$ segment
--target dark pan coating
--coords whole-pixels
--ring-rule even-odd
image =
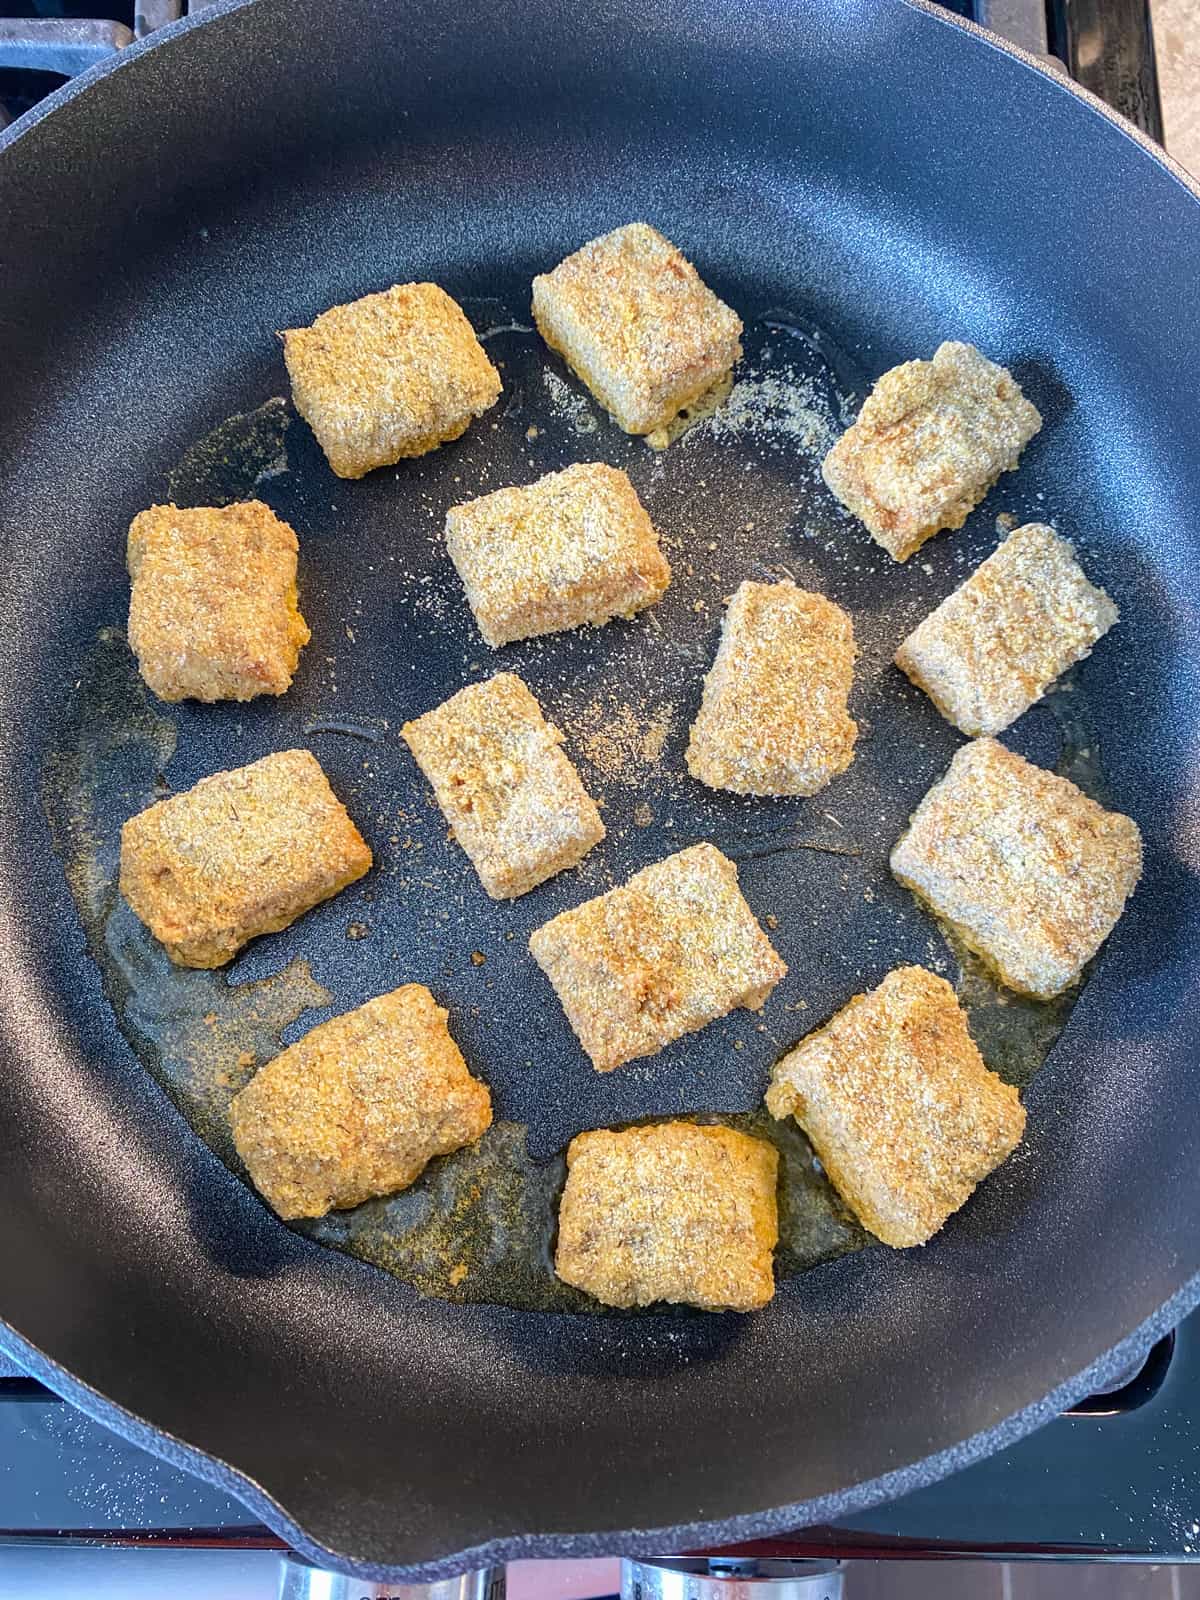
[[[1200,204],[1176,177],[1060,83],[899,2],[726,9],[712,0],[578,10],[413,7],[257,0],[132,57],[0,147],[0,368],[6,375],[0,470],[7,625],[0,640],[0,926],[6,1096],[0,1108],[0,1315],[57,1363],[51,1381],[133,1434],[194,1463],[180,1439],[306,1551],[427,1573],[477,1555],[679,1548],[826,1520],[932,1477],[1026,1430],[1108,1371],[1126,1334],[1190,1305],[1200,1249],[1195,1173],[1197,980],[1196,661],[1185,619],[1198,605],[1197,337],[1190,265],[1200,253]],[[1054,520],[1122,610],[1122,625],[1078,671],[1079,696],[1050,695],[1005,737],[1035,761],[1055,765],[1060,721],[1090,706],[1114,805],[1145,829],[1147,874],[1029,1101],[1028,1141],[917,1260],[866,1250],[787,1282],[749,1327],[717,1318],[577,1319],[440,1302],[286,1230],[199,1144],[116,1032],[40,812],[43,761],[98,629],[121,621],[121,533],[193,442],[286,389],[273,331],[409,275],[443,281],[485,329],[526,318],[528,282],[579,242],[635,216],[653,217],[746,323],[747,372],[768,365],[765,317],[785,307],[804,336],[777,340],[814,382],[830,352],[850,413],[879,372],[945,337],[967,338],[1009,365],[1046,420],[1021,462],[959,531],[897,568],[819,487],[804,407],[775,406],[771,432],[736,438],[736,482],[715,472],[730,438],[712,431],[656,457],[606,424],[558,364],[533,426],[510,377],[533,343],[519,332],[488,339],[508,397],[453,445],[350,486],[333,479],[302,423],[288,430],[291,471],[258,487],[300,536],[303,609],[315,635],[281,704],[181,708],[171,786],[297,741],[305,723],[334,784],[381,843],[379,873],[242,957],[234,980],[263,978],[306,956],[337,1012],[405,979],[461,986],[467,1063],[493,1062],[498,1119],[536,1122],[548,1150],[584,1126],[683,1109],[700,1081],[715,1104],[755,1104],[774,1055],[899,961],[954,960],[883,866],[902,822],[960,742],[922,695],[886,666],[898,641],[996,545],[995,518]],[[634,734],[604,698],[636,674],[649,621],[612,624],[611,679],[589,680],[563,639],[511,653],[556,724],[569,694],[616,814],[594,858],[619,877],[711,830],[714,816],[790,970],[761,1036],[737,1016],[607,1080],[592,1073],[545,995],[494,1020],[507,946],[576,896],[563,879],[464,923],[469,868],[401,782],[397,722],[440,698],[482,659],[436,541],[447,500],[557,468],[578,456],[635,471],[677,577],[654,616],[704,645],[640,686]],[[660,770],[676,765],[734,573],[770,581],[754,564],[778,564],[852,610],[863,658],[850,712],[863,729],[854,765],[824,797],[771,804],[770,823],[737,798],[644,793],[641,756],[665,721]],[[114,820],[152,797],[165,743],[151,729],[133,789],[96,797],[97,856]],[[443,895],[398,895],[396,884],[441,876]],[[1133,212],[1155,218],[1154,248],[1126,231]],[[405,572],[428,579],[420,606],[401,603]],[[236,86],[213,119],[212,83]],[[770,407],[763,384],[734,406]]]

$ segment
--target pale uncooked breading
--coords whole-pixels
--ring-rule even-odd
[[[251,938],[285,928],[300,915],[364,875],[373,863],[371,853],[310,751],[299,749],[272,754],[249,765],[203,778],[191,790],[155,804],[126,821],[121,833],[120,889],[130,906],[179,965],[207,968],[222,966]]]
[[[678,249],[647,223],[635,222],[588,242],[549,273],[533,279],[533,318],[544,340],[557,351],[625,431],[644,435],[664,427],[726,376],[741,354],[742,324],[736,313],[716,297]]]
[[[736,867],[713,845],[702,842],[637,872],[627,883],[554,918],[532,934],[529,949],[553,985],[571,1025],[597,1071],[609,1071],[633,1059],[653,1054],[668,1044],[739,1007],[758,1009],[787,971],[739,890]]]
[[[944,717],[969,736],[1000,733],[1036,702],[1062,673],[1085,656],[1118,618],[1117,609],[1105,591],[1089,582],[1074,557],[1072,546],[1044,524],[1030,524],[1016,529],[976,571],[916,627],[895,653],[895,663],[930,697]]]
[[[967,1018],[948,982],[918,966],[895,969],[871,993],[857,995],[825,1025],[807,1036],[775,1066],[765,1102],[775,1118],[794,1117],[810,1139],[832,1183],[866,1228],[886,1243],[901,1248],[925,1243],[967,1199],[978,1183],[1010,1154],[1022,1136],[1026,1117],[1016,1090],[987,1068],[969,1031]]]
[[[822,465],[827,486],[897,561],[904,561],[939,529],[958,529],[1002,472],[1016,468],[1022,449],[1040,428],[1042,419],[1008,372],[967,343],[947,342],[938,347],[932,361],[912,360],[883,374],[864,404],[857,422],[835,443]]]
[[[773,1251],[777,1238],[777,1153],[771,1144],[725,1127],[671,1122],[618,1132],[601,1130],[579,1134],[568,1147],[568,1176],[560,1204],[555,1270],[560,1278],[614,1307],[644,1306],[659,1301],[690,1304],[708,1310],[753,1311],[768,1303],[774,1292]]]
[[[1073,983],[1112,930],[1140,876],[1142,859],[1140,831],[1130,818],[1103,808],[1067,779],[1033,765],[988,737],[960,748],[944,777],[928,791],[891,855],[891,869],[900,882],[915,892],[1014,990],[1049,999]]]
[[[448,1015],[423,985],[410,983],[318,1026],[262,1067],[229,1107],[234,1141],[257,1189],[282,1218],[315,1217],[406,1188],[418,1178],[428,1162],[476,1140],[492,1122],[488,1087],[471,1075],[447,1028]]]
[[[444,291],[433,283],[407,283],[325,311],[309,327],[283,331],[284,354],[296,408],[312,428],[335,474],[356,479],[376,468],[422,454],[459,436],[499,398],[502,382],[459,305]]]
[[[171,504],[151,507],[135,516],[128,533],[127,560],[132,582],[128,634],[143,679],[159,698],[172,703],[189,697],[208,702],[283,693],[290,687],[301,649],[311,637],[297,603],[297,540],[294,531],[265,504],[257,500],[220,507],[181,509]]]
[[[430,784],[455,837],[470,858],[487,893],[498,900],[516,897],[578,862],[606,834],[599,812],[563,749],[560,730],[547,723],[534,696],[518,676],[506,672],[461,690],[440,706],[403,726],[401,733]]]
[[[692,776],[711,787],[751,795],[812,795],[852,763],[857,727],[846,710],[856,652],[851,617],[823,596],[805,591],[788,581],[771,584],[744,581],[733,595],[724,618],[720,645],[705,683],[700,711],[692,728],[686,759]]]
[[[659,547],[656,532],[626,473],[600,463],[583,463],[547,475],[528,486],[503,489],[450,509],[446,521],[447,546],[484,639],[492,648],[521,639],[630,616],[659,600],[670,582],[670,568]]]

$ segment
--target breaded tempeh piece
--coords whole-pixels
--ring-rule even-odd
[[[731,1129],[676,1121],[618,1132],[605,1130],[581,1133],[572,1140],[567,1153],[568,1175],[560,1203],[555,1270],[559,1277],[611,1307],[645,1306],[658,1301],[690,1304],[706,1310],[755,1311],[766,1304],[774,1294],[773,1252],[778,1232],[776,1192],[778,1157],[773,1145]]]
[[[891,854],[891,868],[897,880],[920,896],[1012,989],[1048,1000],[1073,983],[1114,927],[1141,873],[1141,838],[1136,824],[1126,816],[1105,810],[1068,780],[1031,764],[988,737],[960,748],[943,778],[929,790]]]
[[[1009,1156],[1022,1137],[1026,1117],[1017,1090],[986,1068],[951,985],[923,968],[909,966],[893,970],[872,993],[857,995],[825,1025],[807,1036],[776,1064],[766,1096],[767,1108],[777,1120],[793,1115],[810,1139],[834,1187],[868,1229],[889,1246],[923,1245],[968,1198],[977,1184]]]
[[[1104,590],[1091,585],[1074,558],[1072,546],[1043,524],[1029,524],[1015,530],[975,572],[918,625],[896,652],[895,663],[931,698],[943,716],[968,735],[996,734],[1004,730],[1035,702],[1062,673],[1085,656],[1118,618],[1118,610]]]
[[[496,403],[501,391],[501,380],[457,302],[433,283],[408,283],[332,308],[318,316],[311,326],[283,331],[284,355],[296,407],[313,430],[334,472],[342,478],[357,479],[376,468],[419,455],[460,436],[472,421]]]
[[[1042,418],[1007,371],[966,343],[948,342],[940,345],[931,361],[912,360],[884,373],[863,405],[857,422],[835,443],[821,468],[828,487],[897,561],[904,561],[940,529],[958,529],[1003,471],[1016,469],[1022,449],[1041,427]]]
[[[736,867],[715,846],[702,842],[641,870],[624,885],[553,918],[530,936],[530,950],[551,982],[578,1039],[597,1070],[607,1072],[635,1058],[654,1054],[676,1039],[701,1028],[738,1007],[758,1010],[787,970],[756,921],[738,886]]]
[[[852,763],[857,727],[846,711],[856,652],[851,617],[822,595],[804,591],[789,581],[770,584],[743,581],[734,595],[724,617],[720,646],[705,682],[700,710],[693,725],[686,760],[692,776],[711,787],[749,795],[812,795]]]
[[[491,1099],[487,1086],[472,1076],[447,1027],[447,1015],[425,986],[411,982],[316,1027],[261,1068],[229,1107],[234,1141],[257,1189],[282,1219],[319,1216],[409,1187],[434,1157],[446,1155],[476,1140],[492,1123]]]
[[[555,874],[576,865],[606,834],[597,808],[561,746],[562,734],[545,720],[536,699],[519,676],[502,672],[486,682],[470,685],[433,710],[403,726],[400,732],[434,791],[447,822],[473,864],[487,893],[494,899],[510,899],[525,893]]]
[[[229,699],[244,701],[262,694],[283,694],[289,687],[302,649],[311,636],[297,605],[297,543],[295,532],[259,500],[226,506],[180,509],[172,504],[151,507],[135,516],[128,533],[127,562],[132,583],[128,635],[144,681],[161,700],[175,702],[189,697],[208,702]]]
[[[678,249],[647,223],[634,222],[589,242],[550,272],[533,279],[532,312],[545,343],[559,353],[626,433],[647,434],[663,427],[723,378],[740,357],[742,324],[737,315],[711,292]]]
[[[670,570],[649,517],[625,472],[600,463],[585,463],[546,475],[529,486],[499,490],[449,510],[446,521],[446,544],[483,637],[490,646],[632,615],[659,600],[670,582]]]
[[[310,751],[296,749],[272,754],[246,766],[205,777],[190,790],[153,805],[125,822],[121,835],[120,890],[135,913],[165,947],[172,961],[188,967],[213,968],[225,964],[253,937],[283,929],[308,910],[364,875],[373,863],[371,853]]]

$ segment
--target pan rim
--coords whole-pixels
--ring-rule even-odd
[[[969,19],[947,10],[935,0],[890,0],[895,4],[924,15],[937,24],[958,30],[978,40],[981,45],[1011,57],[1081,103],[1110,124],[1175,179],[1192,199],[1200,204],[1200,181],[1155,141],[1090,90],[1039,57]],[[0,157],[42,122],[85,90],[157,47],[224,16],[260,4],[263,0],[210,0],[208,5],[135,41],[66,82],[0,131]]]
[[[841,1491],[756,1512],[632,1532],[524,1533],[491,1540],[424,1562],[382,1565],[345,1555],[309,1536],[279,1501],[247,1472],[181,1439],[78,1379],[0,1319],[0,1348],[60,1397],[121,1436],[234,1496],[306,1559],[369,1581],[423,1581],[455,1575],[472,1567],[518,1559],[577,1556],[662,1554],[784,1533],[865,1510],[920,1486],[926,1486],[1015,1443],[1111,1378],[1200,1304],[1200,1274],[1196,1274],[1129,1334],[1043,1398],[948,1448]],[[956,27],[993,49],[1013,57],[1084,103],[1160,165],[1195,202],[1200,202],[1200,182],[1144,134],[1093,94],[1037,57],[927,0],[892,0],[943,24]],[[0,156],[77,95],[140,56],[197,26],[258,4],[260,0],[220,0],[138,41],[68,82],[0,134]]]
[[[1200,1272],[1122,1340],[1041,1399],[948,1448],[842,1490],[756,1512],[647,1529],[588,1532],[532,1532],[499,1537],[425,1561],[386,1565],[345,1554],[311,1536],[264,1486],[242,1469],[191,1444],[113,1401],[73,1375],[0,1319],[0,1350],[59,1397],[125,1439],[237,1498],[304,1560],[370,1582],[424,1583],[457,1576],[472,1569],[521,1560],[667,1555],[794,1533],[873,1508],[915,1489],[927,1487],[1014,1444],[1117,1377],[1200,1305]]]

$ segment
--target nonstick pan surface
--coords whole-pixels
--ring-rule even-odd
[[[819,1521],[932,1478],[1034,1426],[1193,1303],[1198,1260],[1196,1044],[1197,452],[1195,276],[1200,204],[1181,176],[1070,87],[936,15],[904,4],[735,8],[689,0],[665,13],[629,0],[569,17],[538,3],[511,10],[256,0],[144,49],[0,142],[1,485],[8,604],[0,648],[0,901],[6,1094],[0,1102],[0,1306],[12,1348],[51,1384],[118,1428],[230,1486],[304,1551],[367,1571],[432,1574],[488,1556],[677,1548]],[[1146,879],[1027,1095],[1030,1129],[1021,1151],[925,1251],[857,1250],[789,1279],[760,1317],[612,1316],[448,1301],[281,1227],[177,1112],[220,1141],[185,1092],[162,1022],[189,1027],[194,996],[163,995],[105,896],[118,822],[158,791],[299,742],[313,747],[377,851],[372,877],[234,963],[234,984],[261,980],[257,1049],[408,978],[431,984],[504,1120],[529,1128],[530,1155],[548,1158],[576,1129],[653,1115],[749,1110],[777,1053],[902,959],[938,965],[965,986],[1000,1070],[1028,1073],[1008,1018],[886,874],[888,846],[959,740],[887,664],[897,639],[998,542],[998,519],[1053,519],[1120,604],[1123,620],[1063,694],[1021,720],[1010,742],[1047,766],[1060,763],[1140,823],[1148,841]],[[524,948],[532,926],[701,836],[727,848],[791,972],[759,1020],[743,1012],[611,1078],[593,1074]],[[151,500],[243,492],[266,466],[258,491],[297,526],[312,643],[283,702],[167,709],[139,699],[122,668],[124,529]],[[619,433],[527,331],[528,280],[585,238],[637,216],[661,226],[747,321],[741,409],[657,455]],[[446,504],[574,460],[605,459],[629,469],[665,538],[677,578],[656,619],[489,653],[475,636],[437,535]],[[390,281],[435,278],[464,302],[503,368],[505,400],[455,446],[352,485],[334,480],[299,420],[274,456],[286,389],[275,331]],[[783,570],[852,610],[863,655],[852,708],[863,729],[855,767],[815,801],[756,805],[698,792],[679,767],[724,598],[741,578]],[[1042,433],[967,525],[895,568],[828,498],[814,464],[881,370],[948,337],[968,338],[1012,367],[1047,419]],[[610,837],[585,866],[508,907],[487,903],[430,805],[396,728],[470,679],[503,666],[527,676],[604,804]]]

